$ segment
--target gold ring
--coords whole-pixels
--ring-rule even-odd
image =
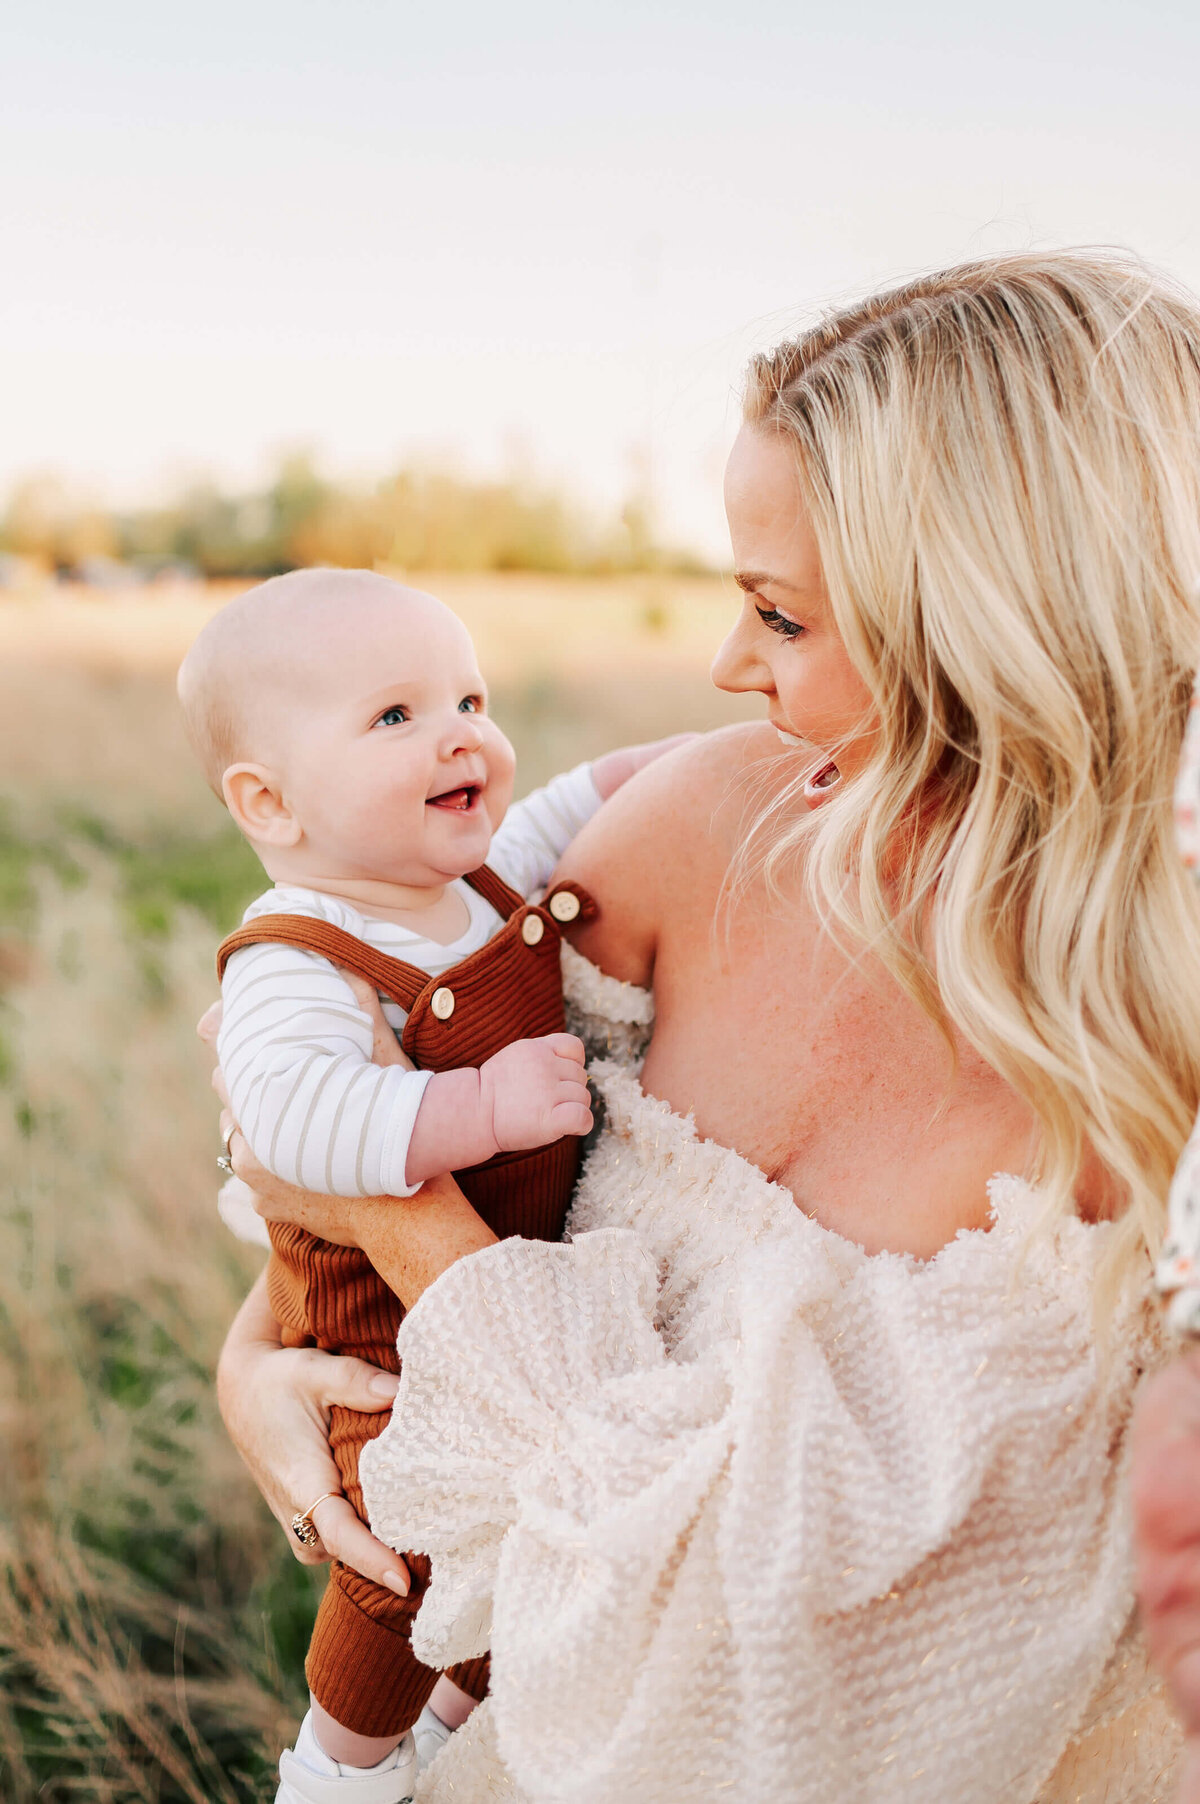
[[[231,1122],[228,1128],[223,1131],[222,1137],[225,1149],[222,1155],[218,1155],[216,1162],[219,1170],[229,1176],[235,1175],[231,1155],[231,1145],[234,1134],[238,1131],[236,1123]]]
[[[306,1511],[295,1514],[291,1522],[291,1530],[300,1544],[307,1547],[316,1544],[321,1538],[313,1519],[313,1513],[320,1503],[332,1497],[340,1497],[344,1494],[338,1491],[322,1494]]]

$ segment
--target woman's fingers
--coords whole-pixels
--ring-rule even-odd
[[[334,1244],[352,1246],[357,1244],[354,1231],[354,1201],[325,1193],[309,1193],[285,1182],[261,1165],[234,1120],[227,1103],[218,1117],[221,1135],[226,1144],[234,1175],[252,1192],[257,1213],[265,1222],[285,1222],[305,1229]]]
[[[216,1043],[223,1015],[223,1002],[218,998],[204,1013],[197,1024],[196,1032],[204,1044],[215,1052]]]
[[[372,985],[349,971],[339,968],[340,974],[353,992],[359,1007],[371,1018],[373,1031],[373,1044],[372,1061],[378,1066],[398,1064],[407,1069],[416,1069],[412,1062],[403,1051],[395,1033],[384,1014],[378,994]]]
[[[197,1034],[216,1060],[217,1039],[223,1016],[223,1002],[218,999],[204,1013],[197,1024]],[[223,1105],[229,1107],[229,1097],[226,1085],[219,1065],[215,1065],[212,1080],[212,1085]]]
[[[344,1497],[328,1497],[310,1511],[324,1554],[347,1564],[367,1578],[406,1595],[410,1579],[404,1561],[371,1533]],[[329,1406],[339,1405],[365,1414],[389,1410],[399,1385],[398,1377],[357,1358],[318,1354],[310,1355],[310,1370],[318,1387],[323,1422],[327,1422]]]
[[[410,1584],[407,1568],[394,1552],[381,1543],[360,1520],[346,1498],[330,1498],[323,1501],[311,1515],[320,1535],[322,1547],[329,1556],[351,1567],[369,1580],[406,1595]]]
[[[228,1148],[235,1174],[261,1197],[265,1184],[268,1188],[275,1180],[258,1162],[237,1125],[226,1100],[219,1117],[220,1133]]]
[[[365,1413],[376,1413],[392,1408],[399,1386],[399,1377],[356,1357],[325,1355],[322,1395],[326,1407],[335,1405]]]
[[[321,1236],[330,1239],[336,1232],[331,1219],[345,1211],[344,1200],[321,1194],[315,1197],[286,1183],[264,1167],[257,1159],[226,1105],[221,1111],[219,1119],[221,1135],[227,1146],[234,1173],[254,1194],[256,1211],[266,1221],[290,1221],[300,1226],[306,1226],[313,1210],[329,1231]],[[354,1244],[349,1239],[339,1244]]]
[[[369,1577],[402,1590],[409,1579],[402,1560],[375,1540],[357,1518],[341,1494],[343,1481],[328,1446],[329,1405],[339,1402],[359,1411],[376,1412],[389,1408],[398,1382],[394,1376],[357,1359],[341,1358],[312,1349],[284,1349],[267,1299],[265,1277],[260,1277],[231,1327],[217,1370],[218,1401],[230,1437],[287,1537],[294,1557],[303,1564],[317,1564],[332,1556],[343,1557]],[[291,1526],[294,1515],[310,1511],[321,1541],[307,1548],[297,1540]]]

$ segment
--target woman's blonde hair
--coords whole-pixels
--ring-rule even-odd
[[[782,433],[797,455],[836,623],[879,713],[869,769],[800,821],[787,796],[764,813],[751,840],[773,885],[801,851],[814,894],[830,924],[863,935],[937,1022],[954,1025],[1031,1104],[1042,1132],[1038,1174],[1053,1214],[1069,1210],[1089,1145],[1129,1194],[1108,1264],[1106,1292],[1161,1238],[1166,1189],[1200,1099],[1200,912],[1173,842],[1171,798],[1200,635],[1200,307],[1186,294],[1126,256],[1072,252],[987,259],[930,276],[842,311],[751,364],[744,414],[753,427]]]

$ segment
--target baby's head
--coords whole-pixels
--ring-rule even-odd
[[[206,623],[180,668],[178,686],[190,736],[211,784],[276,881],[325,885],[378,881],[425,890],[480,866],[511,797],[515,761],[511,746],[487,714],[487,695],[470,637],[460,621],[434,597],[370,572],[314,569],[277,577],[245,593]]]

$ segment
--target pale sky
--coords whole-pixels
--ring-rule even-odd
[[[437,456],[486,472],[515,459],[599,507],[620,501],[648,444],[665,531],[723,556],[719,478],[744,359],[827,304],[889,279],[993,250],[1082,242],[1129,245],[1200,288],[1200,7],[1195,0],[1022,0],[983,12],[963,3],[777,0],[492,0],[208,0],[204,7],[44,0],[8,8],[0,26],[0,419],[0,494],[20,472],[53,468],[118,502],[161,495],[186,469],[241,483],[263,476],[282,447],[308,445],[335,476],[383,474],[408,458]]]

